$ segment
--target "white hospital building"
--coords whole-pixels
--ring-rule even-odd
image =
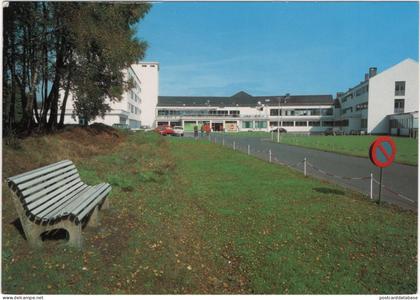
[[[346,133],[367,134],[390,134],[418,137],[419,72],[418,63],[411,59],[407,59],[381,72],[372,66],[358,84],[344,92],[339,92],[335,98],[331,95],[283,95],[255,96],[242,91],[230,96],[221,97],[203,96],[159,96],[159,62],[139,62],[127,70],[127,76],[134,78],[135,87],[123,95],[121,103],[110,103],[112,110],[102,118],[98,118],[92,122],[101,122],[111,126],[135,128],[146,126],[153,128],[160,125],[183,126],[186,131],[192,131],[194,126],[209,123],[213,131],[269,131],[278,127],[284,128],[288,132],[321,133],[330,128],[337,128]],[[72,109],[71,95],[69,97],[66,114],[66,123],[77,123],[83,120],[71,119]]]
[[[337,116],[337,120],[343,122],[341,128],[347,133],[354,131],[363,131],[370,134],[387,134],[411,136],[417,135],[418,129],[419,82],[419,70],[418,63],[411,59],[407,59],[379,73],[376,68],[370,68],[360,83],[343,93],[337,93],[338,108],[340,112]]]
[[[130,90],[123,93],[122,98],[120,102],[108,102],[112,110],[105,114],[104,118],[98,117],[89,123],[99,122],[111,126],[136,129],[142,126],[154,127],[156,123],[155,120],[156,108],[158,100],[159,80],[159,63],[155,62],[141,62],[133,65],[125,71],[125,77],[133,79],[134,87]],[[65,121],[66,124],[83,124],[84,120],[77,116],[73,120],[73,98],[71,92],[69,94],[66,106]]]

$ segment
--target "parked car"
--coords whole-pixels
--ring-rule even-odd
[[[270,131],[272,132],[276,132],[277,133],[278,132],[283,133],[287,133],[287,130],[283,128],[275,128]]]
[[[175,131],[169,126],[160,126],[155,129],[155,131],[159,133],[159,134],[164,136],[169,135],[175,135]]]
[[[174,130],[176,136],[184,136],[184,130],[182,126],[174,126],[173,130]]]
[[[328,128],[324,131],[324,135],[329,136],[327,135],[332,135],[334,136],[339,135],[343,135],[343,131],[339,130],[341,129],[335,128]]]

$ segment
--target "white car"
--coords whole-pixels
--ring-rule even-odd
[[[184,136],[184,130],[182,126],[174,126],[173,129],[174,131],[176,136]]]

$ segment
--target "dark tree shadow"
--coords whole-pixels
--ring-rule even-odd
[[[316,188],[313,188],[313,190],[319,193],[328,194],[340,195],[344,195],[345,193],[342,191],[335,189],[320,187]]]
[[[10,224],[14,226],[22,237],[26,240],[26,237],[21,223],[19,218],[16,219],[10,223]]]
[[[42,233],[41,236],[42,241],[50,240],[54,241],[63,240],[68,240],[69,238],[68,232],[64,229],[56,229],[48,231]]]

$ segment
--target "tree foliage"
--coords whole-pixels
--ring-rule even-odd
[[[149,11],[150,5],[146,3],[136,4],[64,2],[10,2],[9,7],[4,9],[4,26],[3,77],[4,94],[3,105],[3,128],[7,131],[14,129],[29,133],[35,128],[39,130],[52,130],[63,125],[66,105],[69,94],[73,94],[75,114],[89,120],[105,113],[109,108],[108,101],[119,101],[124,90],[130,87],[130,83],[125,79],[123,71],[133,63],[143,58],[147,47],[146,42],[135,39],[135,26]]]

